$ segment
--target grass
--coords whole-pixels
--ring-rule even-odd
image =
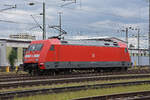
[[[69,100],[82,97],[95,96],[104,95],[113,94],[122,93],[129,92],[144,91],[149,91],[150,89],[150,85],[148,84],[144,84],[146,85],[137,85],[133,86],[117,87],[113,88],[99,89],[93,89],[78,91],[74,92],[58,93],[51,94],[47,95],[39,95],[27,97],[19,98],[15,98],[15,100]]]
[[[126,82],[139,81],[143,81],[150,80],[150,78],[141,78],[137,79],[133,79],[119,80],[114,80],[100,81],[92,81],[86,82],[72,83],[57,84],[50,85],[46,85],[34,86],[30,87],[32,86],[28,87],[20,87],[16,88],[12,89],[14,88],[10,89],[1,89],[0,92],[14,91],[23,90],[37,89],[50,88],[66,87],[73,86],[89,85],[99,84],[112,83]]]

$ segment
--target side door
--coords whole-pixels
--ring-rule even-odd
[[[47,60],[46,65],[46,69],[54,69],[55,68],[56,58],[56,50],[55,45],[51,45],[49,48],[47,55],[47,59],[46,62]]]
[[[59,47],[60,49],[59,45],[52,45],[50,50],[51,50],[53,54],[52,53],[53,57],[54,68],[58,68],[59,66]]]

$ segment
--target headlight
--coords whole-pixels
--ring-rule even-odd
[[[35,54],[34,57],[39,57],[40,55],[39,54]]]
[[[26,58],[31,57],[31,55],[25,55]]]

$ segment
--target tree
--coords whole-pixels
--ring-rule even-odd
[[[13,48],[10,53],[8,58],[10,65],[11,69],[13,69],[15,62],[15,61],[17,58],[17,50],[16,52]]]

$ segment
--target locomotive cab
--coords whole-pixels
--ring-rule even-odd
[[[26,54],[24,58],[24,61],[27,61],[29,63],[35,63],[39,61],[40,53],[43,47],[43,44],[41,43],[39,44],[31,44],[27,50]]]
[[[39,60],[40,56],[40,52],[42,51],[43,47],[44,44],[42,43],[33,43],[35,44],[31,44],[28,48],[25,55],[24,60],[24,69],[25,71],[29,71],[30,74],[34,68],[35,70],[35,67],[37,67],[36,69],[38,69],[38,65]]]
[[[51,51],[53,52],[54,51],[49,49],[55,49],[53,48],[54,44],[60,43],[59,42],[59,40],[57,39],[50,39],[48,40],[42,40],[36,41],[32,41],[28,48],[24,57],[24,61],[23,68],[24,66],[24,71],[28,71],[31,75],[32,73],[34,74],[40,72],[38,71],[43,71],[45,68],[45,63],[47,55],[48,52]]]

